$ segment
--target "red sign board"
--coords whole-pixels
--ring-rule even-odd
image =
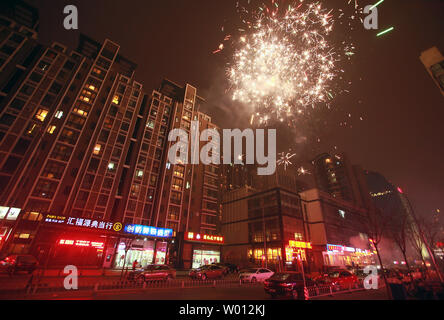
[[[223,244],[224,242],[224,237],[222,236],[209,235],[193,233],[191,232],[187,232],[189,233],[185,233],[185,240],[198,242],[217,243]]]
[[[85,240],[78,240],[66,239],[62,239],[58,241],[59,246],[60,245],[70,246],[85,247],[92,247],[98,249],[103,249],[104,247],[104,243],[102,242],[93,241]]]

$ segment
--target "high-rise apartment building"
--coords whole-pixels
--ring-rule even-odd
[[[198,111],[204,100],[198,96],[196,88],[189,85],[181,87],[165,79],[159,89],[147,95],[142,85],[134,79],[137,65],[119,54],[120,46],[109,40],[100,43],[81,34],[77,50],[71,51],[57,42],[48,47],[37,44],[35,31],[3,16],[0,34],[0,176],[0,240],[4,251],[19,253],[31,253],[41,260],[56,264],[70,263],[123,267],[137,259],[142,265],[168,262],[170,249],[180,263],[183,251],[186,231],[190,231],[210,237],[218,234],[218,223],[220,219],[218,165],[171,164],[168,160],[168,150],[174,142],[168,142],[168,134],[173,129],[181,129],[190,135],[193,118],[199,124],[197,129],[217,128],[208,116]]]
[[[314,175],[317,188],[328,193],[335,198],[351,201],[359,205],[363,205],[364,201],[363,195],[361,193],[359,182],[360,167],[352,166],[347,156],[343,154],[332,156],[326,153],[318,156],[313,160],[314,170]]]

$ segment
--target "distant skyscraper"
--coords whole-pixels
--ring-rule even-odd
[[[332,156],[326,153],[318,156],[313,160],[315,181],[318,188],[328,193],[332,196],[336,198],[351,201],[361,206],[364,202],[360,189],[357,174],[359,168],[352,166],[345,154]]]
[[[424,65],[427,71],[430,75],[441,91],[442,95],[444,95],[444,57],[441,53],[435,46],[421,53],[420,59]]]

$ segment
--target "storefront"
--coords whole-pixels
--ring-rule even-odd
[[[189,232],[184,234],[184,241],[182,253],[182,258],[183,264],[185,268],[198,268],[204,265],[212,264],[221,262],[221,246],[224,242],[224,238],[222,236],[199,234]]]
[[[116,268],[131,267],[136,259],[140,267],[145,267],[152,264],[168,264],[168,254],[169,242],[173,233],[173,229],[156,228],[156,227],[137,225],[126,225],[123,232],[134,236],[120,239],[117,247],[113,266]]]
[[[343,267],[350,266],[364,266],[374,264],[375,260],[374,253],[368,250],[364,249],[350,247],[346,247],[341,245],[335,245],[327,244],[326,250],[322,252],[325,266]]]

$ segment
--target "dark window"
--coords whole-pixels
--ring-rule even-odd
[[[16,154],[23,155],[25,154],[29,146],[31,141],[26,139],[20,138],[18,142],[14,148],[12,152]]]
[[[17,98],[16,98],[11,102],[10,107],[17,110],[22,110],[23,106],[24,108],[25,101],[21,100]]]
[[[16,118],[15,116],[8,114],[5,113],[0,119],[0,125],[4,125],[8,126],[12,125]]]
[[[2,169],[2,172],[7,173],[11,173],[15,172],[15,171],[19,165],[20,162],[22,158],[10,155],[4,165]]]

